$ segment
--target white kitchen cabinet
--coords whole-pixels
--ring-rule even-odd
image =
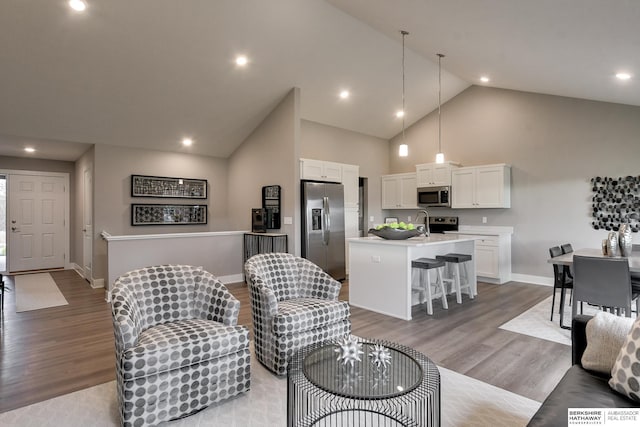
[[[451,172],[459,167],[459,163],[449,162],[443,163],[431,163],[416,165],[417,183],[417,188],[435,186],[447,186],[451,185]]]
[[[307,180],[334,182],[342,183],[342,165],[339,163],[309,159],[300,159],[300,179]]]
[[[353,165],[342,164],[342,181],[341,181],[344,187],[344,205],[345,209],[350,208],[358,208],[359,204],[359,166]]]
[[[511,234],[507,233],[491,234],[471,234],[472,229],[458,235],[463,238],[474,238],[476,242],[475,254],[476,274],[483,281],[491,283],[502,284],[511,280]]]
[[[417,202],[417,194],[416,173],[404,173],[402,174],[382,175],[382,204],[382,209],[418,209]]]
[[[490,165],[470,167],[463,167],[452,170],[451,174],[452,180],[452,208],[510,208],[510,165],[499,164],[497,165]]]

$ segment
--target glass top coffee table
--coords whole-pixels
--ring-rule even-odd
[[[302,349],[295,353],[288,365],[288,426],[328,426],[335,427],[358,426],[440,426],[440,377],[438,369],[432,361],[414,349],[390,342],[370,339],[356,338],[361,345],[360,361],[350,364],[339,360],[339,345],[332,343],[317,344]],[[388,363],[380,363],[381,348],[384,356]]]

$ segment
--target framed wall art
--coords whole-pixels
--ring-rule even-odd
[[[131,226],[146,225],[203,225],[207,224],[207,205],[184,205],[162,204],[131,204]]]
[[[131,197],[148,197],[173,198],[207,199],[207,180],[182,178],[165,177],[153,176],[131,175]]]

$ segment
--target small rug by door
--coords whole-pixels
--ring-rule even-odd
[[[499,328],[510,331],[571,346],[571,331],[569,330],[560,328],[558,311],[559,305],[559,293],[557,294],[555,307],[554,322],[550,321],[552,297],[549,297],[518,316],[500,326]],[[572,315],[572,307],[565,303],[563,324],[570,327]],[[583,313],[591,315],[596,313],[598,309],[587,304],[584,304]]]
[[[60,291],[55,282],[49,273],[36,273],[34,274],[16,275],[14,279],[15,284],[16,312],[22,312],[65,305],[69,304]]]

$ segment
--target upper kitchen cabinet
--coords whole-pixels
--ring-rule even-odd
[[[334,182],[342,183],[342,165],[338,163],[318,160],[306,159],[300,159],[301,164],[300,179],[307,180]]]
[[[358,208],[359,204],[359,166],[353,165],[342,164],[342,182],[344,186],[344,208]]]
[[[382,209],[418,209],[417,202],[417,186],[416,173],[405,173],[401,174],[386,175],[382,176]]]
[[[449,162],[443,163],[431,163],[416,165],[417,185],[418,188],[434,186],[451,186],[451,176],[452,170],[459,168],[459,163]]]
[[[510,176],[511,169],[509,165],[501,164],[470,167],[463,167],[455,169],[451,172],[452,180],[452,208],[510,208]]]

